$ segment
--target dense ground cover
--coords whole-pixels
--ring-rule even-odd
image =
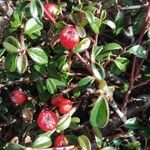
[[[8,1],[2,0],[0,3],[0,149],[13,150],[31,149],[38,150],[63,150],[76,149],[88,150],[92,149],[107,150],[149,150],[150,128],[150,52],[150,2],[147,0],[97,0],[90,1],[86,0],[52,0],[22,0]]]

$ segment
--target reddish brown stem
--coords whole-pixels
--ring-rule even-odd
[[[130,78],[129,87],[127,92],[125,93],[122,105],[121,110],[124,111],[127,105],[129,96],[130,96],[130,94],[134,87],[134,85],[135,77],[137,76],[136,72],[137,74],[137,70],[140,70],[136,68],[136,56],[134,56],[133,61],[131,73]],[[145,19],[143,27],[139,37],[137,41],[137,44],[141,44],[142,42],[143,37],[145,34],[148,28],[149,24],[149,21],[148,23],[150,16],[150,3],[149,3],[146,15],[145,14]]]
[[[133,89],[140,87],[149,83],[150,81],[150,79],[148,79],[134,86]]]

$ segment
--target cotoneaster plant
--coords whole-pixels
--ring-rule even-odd
[[[20,105],[24,103],[27,99],[27,95],[22,92],[19,90],[15,90],[11,92],[10,99],[12,102],[18,105]]]
[[[45,3],[43,4],[44,10],[44,15],[45,19],[52,21],[53,23],[57,22],[55,20],[55,16],[58,9],[57,10],[57,5],[56,5],[52,3]]]
[[[57,136],[54,141],[54,146],[57,147],[67,146],[68,144],[68,140],[64,134],[61,134]]]
[[[71,25],[68,25],[64,27],[61,31],[59,37],[61,45],[65,48],[71,51],[79,44],[80,39],[77,31],[75,26]]]
[[[58,118],[56,114],[50,110],[44,110],[42,111],[41,111],[38,117],[38,120],[37,120],[39,128],[44,131],[49,131],[55,129],[58,123]]]

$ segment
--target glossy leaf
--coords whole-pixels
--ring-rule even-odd
[[[5,63],[6,67],[10,72],[14,72],[16,69],[17,55],[18,54],[12,53],[8,53],[6,59]]]
[[[90,44],[91,44],[91,40],[88,38],[83,39],[77,46],[76,45],[75,52],[80,53],[89,48]]]
[[[23,74],[27,69],[28,64],[28,60],[26,55],[21,55],[17,57],[17,69],[20,74]]]
[[[13,143],[9,143],[8,146],[6,146],[5,150],[24,150],[24,147],[18,144]]]
[[[124,145],[125,148],[132,150],[137,150],[135,149],[140,148],[141,144],[139,141],[134,141],[130,143]]]
[[[135,116],[134,118],[130,118],[125,122],[124,126],[129,129],[137,129],[141,128],[141,126],[139,121]]]
[[[81,148],[81,150],[91,150],[91,145],[90,141],[87,136],[83,135],[82,135],[78,137],[78,141]]]
[[[63,131],[69,127],[71,122],[71,116],[65,116],[65,117],[61,119],[56,129],[57,132],[59,133]]]
[[[51,139],[47,136],[43,136],[45,135],[41,136],[40,136],[34,141],[33,146],[35,148],[47,148],[51,146],[52,144],[52,143]]]
[[[77,88],[80,90],[85,90],[94,80],[94,78],[90,76],[88,76],[84,78],[79,81],[78,84]]]
[[[99,128],[93,128],[94,133],[95,137],[95,139],[96,143],[99,148],[102,146],[102,141],[103,143],[102,139],[103,137],[101,132]]]
[[[148,52],[143,46],[139,45],[134,45],[136,46],[132,46],[132,47],[128,49],[128,52],[135,55],[136,57],[141,58],[146,58],[148,54]]]
[[[3,47],[8,51],[12,53],[16,53],[20,51],[20,44],[18,40],[14,37],[12,36],[8,36],[10,37],[7,37],[3,43]]]
[[[106,20],[102,22],[104,24],[108,26],[112,29],[115,30],[116,28],[116,27],[115,23],[110,20]]]
[[[27,50],[28,54],[33,61],[39,64],[44,64],[48,63],[48,57],[44,51],[42,49],[38,48],[34,47],[36,48],[31,48]]]
[[[107,124],[109,120],[109,108],[108,103],[103,97],[99,97],[95,103],[90,115],[90,122],[93,127],[100,128],[104,128]]]
[[[117,150],[113,147],[110,146],[106,147],[105,147],[100,150]]]
[[[104,51],[110,51],[115,50],[122,49],[122,46],[116,43],[108,43],[110,44],[106,44],[104,47]]]
[[[33,18],[42,18],[43,14],[44,10],[43,12],[42,4],[40,0],[31,0],[30,8],[30,12]]]
[[[28,20],[25,25],[25,34],[31,35],[32,34],[36,32],[41,30],[43,27],[42,21],[41,23],[39,20],[38,20],[34,18],[32,18]]]
[[[80,38],[85,38],[86,36],[86,32],[84,28],[80,26],[76,26],[77,31]]]
[[[55,92],[56,88],[56,86],[53,80],[49,78],[46,80],[46,86],[48,91],[52,94]]]
[[[103,80],[105,77],[105,73],[104,68],[100,65],[92,64],[92,70],[95,77],[95,78],[99,80]]]
[[[97,46],[93,45],[91,58],[92,62],[95,62],[96,56],[103,50],[103,46]]]
[[[117,57],[114,61],[114,62],[119,69],[120,70],[123,72],[125,72],[128,64],[129,64],[129,60],[127,58],[123,57]]]
[[[85,14],[90,25],[92,29],[95,33],[99,33],[99,29],[101,25],[101,23],[100,19],[94,16],[90,11],[86,11]]]

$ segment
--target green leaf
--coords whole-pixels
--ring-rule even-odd
[[[123,72],[125,72],[128,64],[129,64],[129,60],[127,58],[123,57],[117,57],[114,61],[114,62],[119,69],[120,70]]]
[[[59,80],[52,78],[51,79],[56,86],[61,87],[65,87],[66,84],[63,82]]]
[[[95,137],[95,140],[98,147],[101,148],[103,140],[102,142],[102,139],[103,137],[101,131],[100,132],[99,128],[93,128],[94,133]]]
[[[105,0],[104,2],[103,0],[102,6],[103,4],[103,9],[106,9],[113,6],[116,2],[115,0]]]
[[[86,36],[86,32],[84,28],[80,26],[76,26],[77,31],[80,38],[85,38]]]
[[[147,127],[143,127],[142,131],[142,135],[143,135],[145,140],[149,140],[150,138],[150,126],[145,126]]]
[[[100,65],[94,64],[93,62],[92,66],[92,70],[95,77],[96,78],[99,80],[103,80],[105,77],[105,73],[104,68]]]
[[[94,16],[90,11],[86,11],[85,14],[90,25],[92,29],[95,33],[99,33],[99,29],[101,25],[101,23],[100,19]]]
[[[133,141],[133,142],[123,145],[125,147],[130,150],[135,150],[141,146],[141,143],[138,141]]]
[[[31,48],[27,50],[28,54],[33,61],[39,64],[47,64],[48,62],[48,56],[46,54],[42,49],[38,48],[34,47],[36,48]]]
[[[17,55],[16,53],[8,53],[5,61],[6,68],[11,72],[14,72],[16,69]]]
[[[34,141],[33,146],[35,148],[47,148],[51,146],[52,144],[52,143],[51,139],[47,136],[41,135],[43,136],[40,136]]]
[[[101,149],[102,150],[116,150],[114,147],[108,146]]]
[[[140,129],[141,127],[139,120],[135,117],[133,118],[131,118],[126,121],[124,125],[126,128],[131,129]]]
[[[103,46],[97,46],[93,45],[91,58],[92,62],[95,62],[95,59],[98,54],[103,50]]]
[[[5,50],[6,49],[0,48],[0,57],[4,54]]]
[[[94,80],[94,78],[90,76],[88,76],[84,78],[79,81],[78,84],[77,88],[80,90],[85,90]]]
[[[122,49],[122,46],[116,43],[108,43],[110,44],[106,44],[104,47],[104,51],[107,52],[105,51],[110,51],[115,50]]]
[[[31,0],[30,9],[31,16],[34,18],[42,18],[44,12],[42,6],[42,4],[40,0]]]
[[[56,129],[57,132],[59,133],[63,131],[69,127],[71,122],[71,116],[66,116],[62,118],[59,123]]]
[[[148,52],[143,46],[139,45],[134,45],[136,46],[133,46],[126,51],[128,52],[135,55],[136,57],[141,58],[146,58],[148,54]]]
[[[25,25],[25,34],[31,35],[32,34],[36,32],[41,30],[43,27],[42,21],[41,23],[39,20],[38,20],[34,18],[32,18],[28,20]]]
[[[10,37],[7,37],[3,43],[3,47],[8,51],[12,53],[18,53],[20,50],[20,44],[18,40],[14,37],[12,36],[8,36]]]
[[[21,55],[17,57],[17,69],[20,74],[23,74],[27,69],[28,64],[28,60],[26,55]]]
[[[91,43],[91,40],[88,38],[83,39],[77,46],[76,45],[75,52],[80,53],[84,51],[86,49],[88,49]]]
[[[93,127],[100,128],[104,128],[107,124],[109,120],[109,108],[108,103],[103,97],[99,97],[95,103],[93,108],[91,112],[90,118],[90,122]]]
[[[116,27],[115,23],[110,20],[104,20],[102,23],[108,26],[112,29],[115,30],[116,28]]]
[[[13,15],[13,21],[11,23],[11,27],[17,28],[18,27],[21,25],[22,21],[21,15],[17,12],[19,12],[19,10],[14,10]]]
[[[82,135],[78,137],[78,141],[81,148],[81,150],[91,150],[91,145],[90,141],[87,136],[83,135]]]
[[[49,92],[49,93],[53,94],[55,92],[56,88],[56,86],[53,80],[49,78],[46,80],[46,85],[47,89]]]
[[[18,144],[10,143],[6,146],[5,150],[24,150],[24,147]]]

